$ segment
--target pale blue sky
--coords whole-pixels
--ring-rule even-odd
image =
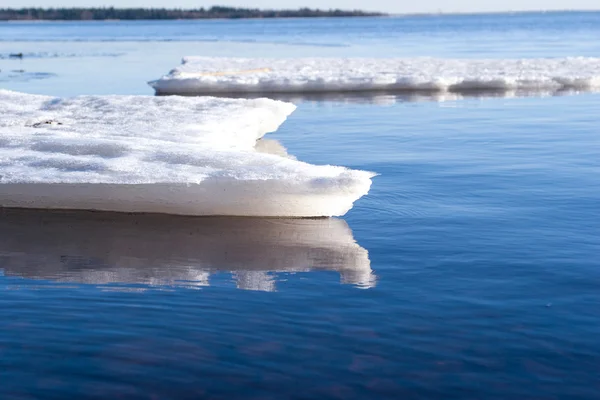
[[[575,9],[600,10],[600,0],[472,0],[372,0],[366,1],[362,0],[255,0],[251,2],[243,0],[0,0],[0,7],[14,7],[37,6],[43,7],[76,6],[158,7],[180,7],[187,8],[216,5],[226,5],[246,7],[269,8],[296,8],[304,6],[316,8],[335,8],[373,10],[394,13],[433,12],[466,12],[501,11]]]

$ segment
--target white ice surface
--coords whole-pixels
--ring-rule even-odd
[[[276,130],[296,107],[292,104],[266,99],[245,100],[237,99],[131,96],[87,96],[63,99],[4,91],[0,92],[0,206],[10,207],[82,209],[198,215],[282,216],[299,217],[344,215],[352,206],[353,202],[368,192],[373,174],[334,166],[316,166],[278,155],[255,150],[256,141],[268,132]]]
[[[393,59],[327,58],[269,59],[259,58],[253,59],[233,58],[185,57],[181,65],[165,76],[149,83],[159,94],[249,93],[292,93],[296,92],[313,93],[317,92],[382,91],[429,92],[516,91],[542,92],[568,90],[589,90],[600,88],[600,58],[496,59],[447,59],[425,58]]]

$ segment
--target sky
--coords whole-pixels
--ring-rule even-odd
[[[209,7],[213,5],[220,5],[259,8],[292,8],[306,7],[326,9],[330,8],[355,9],[393,13],[448,12],[520,11],[525,10],[600,10],[600,0],[420,0],[416,1],[412,0],[304,0],[255,0],[251,2],[244,0],[0,0],[0,7],[10,7],[17,8],[34,6],[39,7],[73,7],[104,6],[127,7],[164,7],[171,8],[175,7],[188,8]]]

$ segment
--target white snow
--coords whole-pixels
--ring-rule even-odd
[[[280,279],[279,273],[287,274],[320,270],[339,272],[342,282],[364,288],[375,287],[376,278],[371,269],[368,252],[354,241],[352,232],[345,221],[336,218],[320,219],[272,219],[220,217],[201,218],[161,215],[149,215],[64,211],[16,210],[0,210],[0,274],[25,278],[100,285],[109,284],[139,284],[157,287],[168,286],[198,287],[210,285],[213,273],[232,272],[238,288],[272,291]]]
[[[4,91],[0,92],[0,206],[11,207],[79,209],[202,215],[274,216],[303,217],[344,215],[352,206],[353,202],[368,192],[373,174],[334,166],[315,166],[284,156],[255,150],[256,141],[268,132],[276,130],[296,107],[292,104],[266,99],[245,100],[239,99],[130,96],[85,96],[63,99]]]
[[[307,58],[289,59],[185,57],[181,65],[162,78],[148,83],[160,94],[265,93],[387,91],[421,92],[530,91],[592,90],[600,88],[600,58],[574,57],[570,58],[518,59],[447,59],[425,58],[386,59],[334,58]]]

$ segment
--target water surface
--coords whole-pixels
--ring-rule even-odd
[[[168,399],[215,398],[363,399],[367,398],[596,399],[600,388],[600,267],[597,256],[600,250],[600,135],[597,94],[545,97],[398,96],[394,95],[309,97],[288,98],[300,106],[276,134],[269,134],[297,157],[310,163],[343,165],[377,172],[371,192],[342,219],[292,220],[223,219],[10,210],[0,212],[0,397],[11,399],[110,398]],[[1,78],[9,68],[56,75],[42,79],[0,79],[0,87],[34,93],[70,95],[93,93],[152,94],[145,82],[166,73],[184,55],[269,56],[417,56],[490,58],[600,56],[598,13],[534,14],[321,20],[0,24],[0,55],[19,51],[35,54],[22,60],[0,59]]]

